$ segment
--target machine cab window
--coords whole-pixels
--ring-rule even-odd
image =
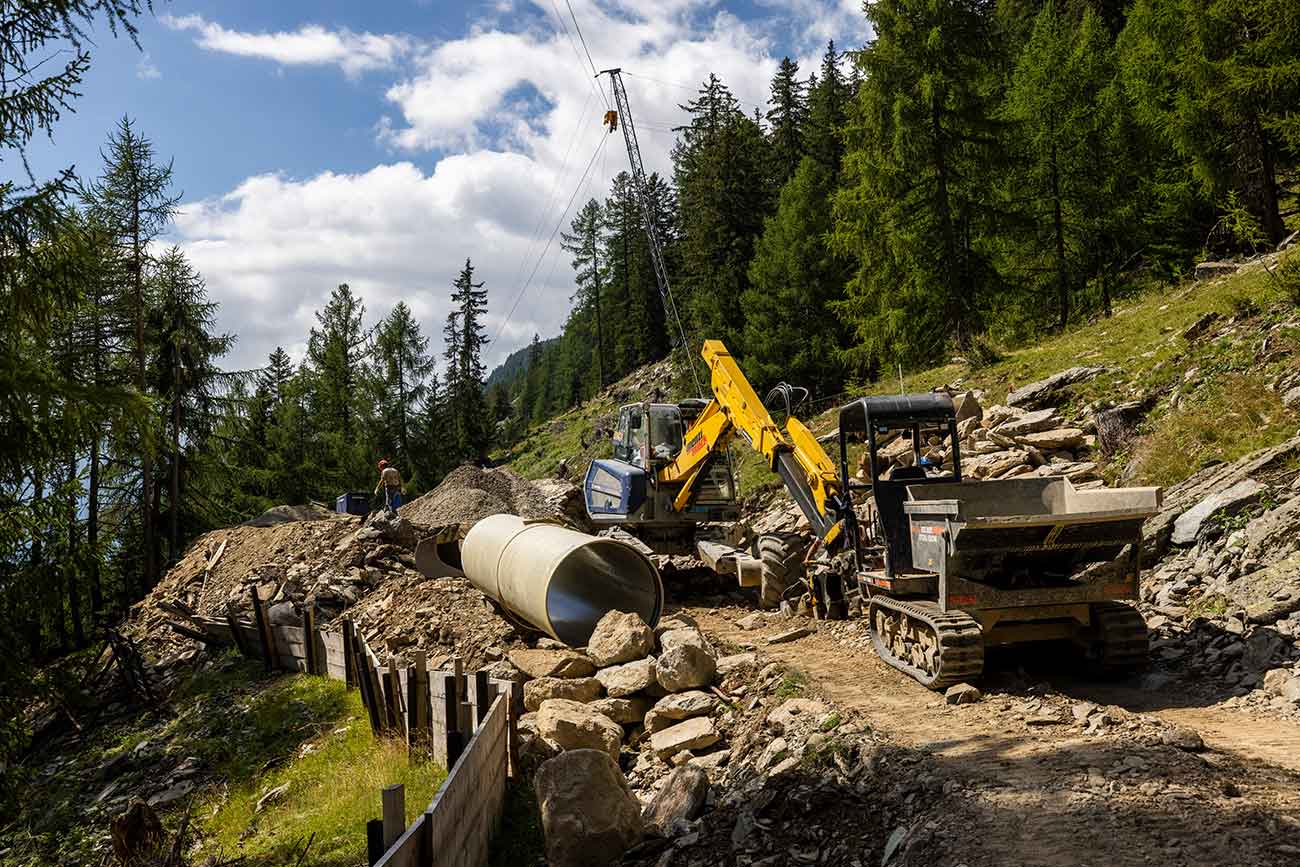
[[[620,408],[619,422],[613,438],[615,459],[627,462],[644,469],[648,469],[647,463],[672,461],[682,449],[683,425],[681,413],[677,406],[665,404],[633,404]]]

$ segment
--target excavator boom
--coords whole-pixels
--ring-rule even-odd
[[[836,521],[830,513],[830,500],[840,491],[836,466],[808,429],[796,419],[789,418],[785,433],[778,427],[723,343],[718,340],[706,340],[701,351],[710,373],[713,398],[684,434],[682,450],[675,460],[658,471],[658,481],[666,483],[682,483],[674,505],[680,510],[689,502],[694,484],[709,457],[727,446],[735,432],[739,432],[750,445],[765,458],[769,469],[781,476],[792,496],[819,537],[828,539],[838,532]]]

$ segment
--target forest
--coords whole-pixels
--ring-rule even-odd
[[[669,178],[652,176],[649,193],[688,341],[723,338],[761,389],[784,379],[821,395],[958,355],[978,366],[1010,347],[1107,313],[1118,298],[1182,274],[1198,260],[1273,248],[1295,223],[1300,146],[1300,7],[1291,0],[1001,0],[878,0],[865,7],[874,37],[857,49],[828,45],[816,70],[782,61],[765,112],[746,113],[723,81],[711,75],[683,107]],[[561,241],[573,265],[573,308],[558,340],[535,339],[514,372],[486,388],[484,320],[493,288],[476,278],[471,249],[452,287],[440,354],[406,304],[371,313],[340,276],[296,360],[280,347],[256,370],[230,370],[223,364],[237,336],[218,331],[218,307],[182,250],[163,244],[179,201],[174,166],[130,117],[106,132],[99,167],[32,179],[22,152],[37,135],[54,135],[91,66],[84,30],[107,20],[119,39],[133,39],[142,0],[21,0],[0,10],[0,158],[16,180],[0,181],[0,611],[13,628],[0,633],[0,683],[32,662],[84,646],[152,586],[195,536],[282,503],[326,502],[347,490],[370,491],[378,457],[394,459],[417,493],[464,460],[482,460],[627,372],[674,350],[629,174],[616,176],[607,197],[580,205]]]

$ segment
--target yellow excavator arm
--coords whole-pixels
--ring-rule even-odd
[[[836,466],[807,427],[793,417],[788,419],[785,433],[778,427],[723,343],[717,340],[705,340],[702,354],[710,370],[713,398],[684,434],[682,450],[674,461],[659,471],[657,480],[667,483],[682,482],[673,506],[680,511],[689,503],[697,481],[709,457],[727,446],[737,430],[756,451],[764,456],[769,468],[781,476],[794,499],[820,537],[829,543],[838,534],[840,526],[828,512],[828,501],[841,489]]]

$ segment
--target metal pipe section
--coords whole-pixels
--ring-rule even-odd
[[[514,614],[557,640],[574,647],[586,646],[599,619],[611,610],[637,613],[652,627],[656,625],[664,605],[664,590],[656,567],[643,553],[614,539],[593,536],[548,523],[529,523],[515,515],[497,514],[477,521],[460,546],[461,563],[465,576],[476,587]]]

